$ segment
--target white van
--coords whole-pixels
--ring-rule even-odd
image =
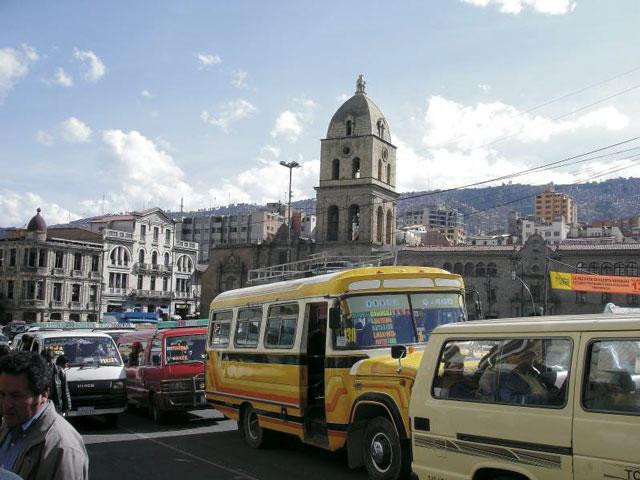
[[[472,480],[548,480],[568,479],[585,480],[640,480],[640,314],[627,315],[592,315],[522,318],[452,324],[437,328],[432,335],[417,374],[410,405],[412,424],[413,469],[421,480],[467,479]]]
[[[38,352],[51,348],[57,356],[64,354],[71,366],[66,372],[71,399],[71,409],[68,416],[89,416],[104,415],[108,425],[113,426],[117,425],[119,414],[126,410],[126,375],[120,354],[112,337],[105,333],[82,330],[41,330],[24,333],[21,340],[21,349]]]

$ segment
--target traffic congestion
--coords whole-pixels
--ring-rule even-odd
[[[154,324],[52,322],[35,325],[12,323],[3,329],[15,351],[50,352],[67,360],[64,367],[72,404],[65,415],[74,422],[99,417],[105,430],[94,432],[95,425],[88,428],[90,442],[114,429],[126,408],[139,414],[136,420],[128,417],[122,442],[136,438],[130,422],[139,423],[143,411],[157,426],[193,425],[196,419],[209,424],[197,433],[200,442],[232,432],[244,441],[243,453],[250,459],[252,448],[283,459],[288,449],[282,445],[297,443],[304,452],[372,480],[392,480],[417,475],[419,479],[470,478],[476,480],[632,478],[640,470],[634,445],[640,440],[640,321],[635,313],[467,321],[463,281],[460,276],[433,267],[369,267],[227,291],[212,301],[210,319],[161,321]],[[239,465],[237,471],[221,457],[214,460],[198,456],[190,449],[170,446],[183,455],[237,477],[255,478]]]

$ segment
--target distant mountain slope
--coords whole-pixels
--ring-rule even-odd
[[[533,214],[535,196],[544,190],[545,186],[516,184],[506,184],[500,186],[458,190],[442,193],[436,191],[408,192],[401,194],[398,206],[400,219],[407,210],[416,210],[435,203],[443,203],[464,213],[467,230],[472,233],[487,232],[505,227],[509,211],[515,210],[524,215]],[[567,194],[576,200],[578,207],[578,219],[582,222],[590,222],[597,219],[616,219],[625,218],[640,214],[640,178],[620,178],[597,183],[555,185],[555,191]],[[252,204],[238,204],[210,210],[202,209],[196,212],[169,212],[175,218],[185,215],[214,215],[245,214],[261,209],[264,205]],[[293,208],[309,213],[315,213],[315,198],[292,202]],[[74,225],[79,226],[86,224],[90,218],[70,222]],[[3,232],[0,227],[0,239]]]

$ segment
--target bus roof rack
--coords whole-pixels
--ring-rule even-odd
[[[382,252],[378,255],[358,256],[330,256],[325,252],[318,253],[310,255],[308,259],[294,262],[285,263],[257,269],[250,269],[248,272],[248,285],[254,285],[263,284],[299,278],[315,276],[359,267],[393,265],[395,257],[392,252]]]
[[[196,320],[181,320],[161,321],[157,323],[157,329],[181,328],[194,327],[208,327],[208,319],[198,319]]]

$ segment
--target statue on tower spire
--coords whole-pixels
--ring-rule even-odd
[[[356,85],[356,94],[365,94],[365,89],[366,81],[365,83],[363,74],[359,74]]]

